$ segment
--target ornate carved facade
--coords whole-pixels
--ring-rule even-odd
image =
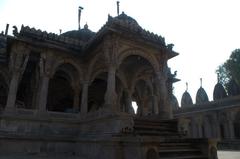
[[[1,51],[0,88],[1,121],[0,128],[2,145],[0,155],[5,156],[19,154],[28,157],[56,158],[64,156],[68,158],[88,158],[92,159],[119,158],[132,159],[165,157],[171,159],[181,154],[185,157],[199,157],[206,158],[217,155],[210,150],[215,150],[214,142],[210,143],[207,139],[203,140],[197,139],[184,139],[177,129],[177,121],[172,119],[172,109],[170,100],[172,95],[172,83],[178,80],[171,73],[166,61],[179,54],[172,50],[173,44],[166,45],[164,38],[141,28],[134,19],[123,13],[116,17],[109,16],[107,23],[96,33],[89,30],[86,24],[83,29],[71,31],[58,35],[22,26],[19,32],[15,26],[14,36],[1,36],[1,45],[5,44]],[[139,106],[135,115],[132,105],[133,100]]]

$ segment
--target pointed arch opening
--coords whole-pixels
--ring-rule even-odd
[[[154,72],[155,72],[153,67],[151,63],[145,58],[141,56],[137,55],[133,54],[135,55],[130,55],[125,57],[121,62],[121,64],[119,67],[119,71],[123,72],[123,75],[126,80],[126,82],[128,85],[128,92],[127,90],[128,95],[123,96],[128,103],[128,108],[125,110],[129,110],[128,113],[134,113],[141,116],[142,115],[152,114],[153,112],[153,89],[154,85],[152,80],[155,74]]]
[[[51,79],[50,78],[49,85],[48,93],[47,106],[47,110],[52,111],[60,112],[73,113],[77,112],[80,110],[81,96],[81,90],[79,82],[79,75],[77,69],[72,65],[67,63],[59,66]],[[75,100],[76,101],[78,102],[76,104]]]

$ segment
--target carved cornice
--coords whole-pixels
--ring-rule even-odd
[[[80,49],[85,43],[76,39],[71,38],[60,35],[58,35],[54,33],[49,33],[45,31],[43,31],[39,29],[38,30],[34,28],[30,28],[29,26],[24,26],[22,25],[20,32],[18,32],[16,27],[14,27],[14,31],[13,32],[14,36],[19,37],[26,37],[30,38],[44,41],[56,44],[61,44],[67,45],[71,47],[76,49]]]

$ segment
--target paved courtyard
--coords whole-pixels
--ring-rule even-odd
[[[240,159],[240,151],[218,151],[218,158],[221,159]]]

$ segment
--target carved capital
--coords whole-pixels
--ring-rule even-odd
[[[46,56],[42,55],[39,62],[40,72],[40,76],[46,76],[50,77],[53,76],[53,72],[54,58],[51,56]]]
[[[29,58],[29,54],[26,55],[17,53],[17,54],[14,55],[13,53],[10,57],[10,64],[9,68],[11,73],[14,74],[18,74],[22,75],[25,69]]]

